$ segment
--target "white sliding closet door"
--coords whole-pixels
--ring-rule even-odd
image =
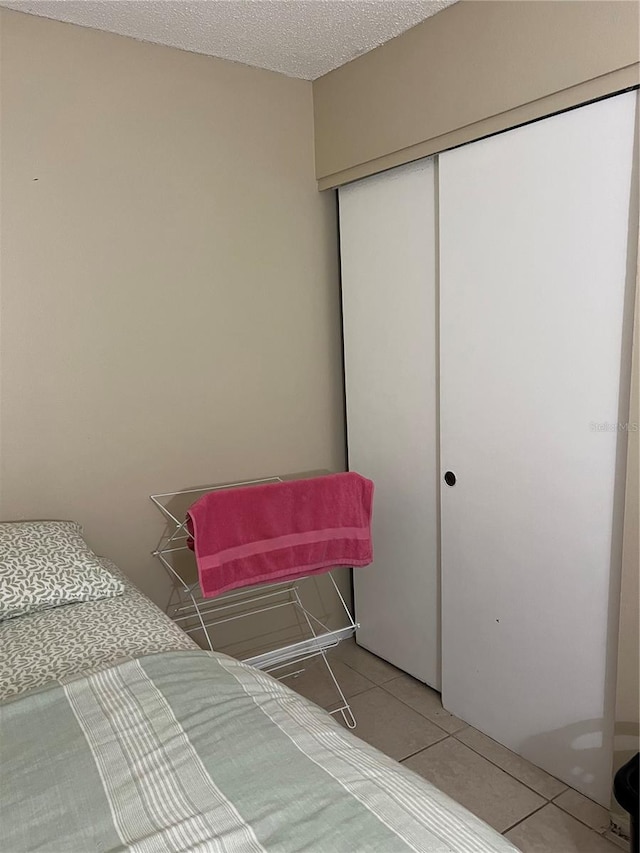
[[[636,93],[627,93],[445,153],[439,163],[441,322],[441,461],[443,616],[443,700],[447,709],[606,806],[610,799],[614,640],[619,577],[623,450],[627,436],[615,426],[627,418],[628,372],[620,366],[628,362],[629,336],[622,317],[629,308],[633,276],[629,238]],[[442,475],[454,471],[458,482],[448,487]]]
[[[433,686],[440,686],[440,595],[438,557],[436,409],[436,332],[434,162],[430,159],[360,181],[339,190],[349,466],[375,481],[374,505],[374,564],[354,571],[356,617],[361,624],[356,640],[363,646]]]

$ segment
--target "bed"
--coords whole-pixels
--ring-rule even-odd
[[[149,600],[110,560],[98,557],[100,564],[123,583],[124,591],[121,595],[90,602],[67,605],[0,622],[0,700],[43,685],[54,679],[75,674],[96,665],[112,663],[126,656],[137,657],[150,653],[182,649],[197,649],[195,642]]]
[[[433,853],[506,853],[515,849],[492,829],[424,780],[353,736],[323,711],[269,676],[225,655],[201,650],[139,591],[126,581],[123,595],[102,600],[68,605],[0,622],[2,702],[0,706],[0,849],[12,853],[35,850],[53,853],[96,853],[173,851],[361,853]],[[109,571],[121,576],[112,563],[102,562]]]

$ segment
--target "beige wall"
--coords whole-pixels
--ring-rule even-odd
[[[316,80],[313,84],[316,146],[316,172],[322,189],[407,162],[623,88],[638,83],[640,54],[639,5],[635,0],[466,0],[462,0],[389,42]]]
[[[111,557],[157,601],[164,602],[166,583],[150,554],[162,531],[161,519],[147,495],[202,484],[315,469],[339,469],[344,463],[336,222],[332,195],[318,193],[313,172],[312,84],[236,64],[4,10],[1,14],[2,130],[1,426],[0,469],[1,518],[50,517],[79,519],[93,548]]]

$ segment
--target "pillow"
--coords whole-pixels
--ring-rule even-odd
[[[96,600],[123,594],[124,584],[101,565],[97,557],[84,540],[80,524],[68,521],[28,521],[0,523],[0,621],[70,603]]]

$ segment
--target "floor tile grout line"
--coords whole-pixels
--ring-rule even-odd
[[[556,780],[564,785],[564,789],[551,797],[546,796],[476,749],[463,741],[457,736],[468,727],[473,728],[467,724],[462,728],[454,732],[447,731],[433,719],[420,711],[386,688],[392,681],[402,679],[404,674],[394,675],[382,682],[376,682],[355,666],[336,656],[342,665],[369,682],[370,686],[347,697],[348,701],[352,698],[363,695],[377,688],[381,688],[389,695],[439,729],[444,736],[430,744],[400,759],[395,759],[401,764],[413,757],[450,738],[454,738],[457,742],[466,747],[536,795],[542,798],[545,802],[501,833],[503,835],[515,828],[551,803],[564,813],[576,820],[592,832],[603,837],[611,829],[610,825],[599,831],[579,817],[563,808],[556,800],[569,790],[578,791],[560,780]],[[546,772],[541,768],[537,768],[542,772]],[[513,753],[517,757],[527,760]],[[428,685],[423,685],[428,689]]]
[[[362,678],[366,678],[368,682],[369,681],[376,687],[383,687],[391,681],[395,681],[395,679],[401,677],[396,675],[395,675],[385,681],[378,682],[373,680],[370,675],[368,675],[345,661],[341,658],[337,657],[335,659],[340,661],[342,665],[347,667],[358,675]]]
[[[331,706],[337,704],[339,709],[342,703],[338,700],[334,700],[327,706],[321,705],[316,701],[303,694],[297,694],[312,702],[329,713],[337,708],[331,709]],[[367,688],[363,691],[351,694],[348,697],[345,693],[345,698],[348,704],[351,705],[351,700],[361,696],[375,688],[375,684],[373,687]]]
[[[594,830],[592,830],[596,832],[603,837],[605,837],[607,832],[610,832],[612,828],[613,824],[611,820],[610,821],[609,826],[603,830],[602,831]]]
[[[385,684],[390,682],[385,682],[384,684],[378,685],[387,693],[394,698],[434,725],[442,731],[448,736],[454,736],[455,733],[447,731],[438,723],[430,717],[427,716],[390,691],[385,689]],[[391,681],[396,679],[390,679]],[[428,688],[428,685],[424,686]]]
[[[435,721],[418,710],[390,691],[386,690],[385,684],[389,683],[397,678],[401,678],[403,676],[395,676],[386,682],[380,684],[372,682],[372,687],[368,688],[356,694],[352,694],[352,699],[355,695],[360,696],[369,691],[377,687],[382,689],[390,696],[400,702],[408,708],[416,713],[421,717],[435,726],[448,737],[452,736],[455,733],[449,732]],[[353,671],[357,674],[371,682],[371,679],[353,667],[341,660],[342,664]],[[428,685],[425,685],[429,690]]]
[[[565,786],[564,790],[550,798],[540,792],[527,783],[522,781],[522,780],[473,747],[458,738],[456,733],[451,734],[458,742],[489,762],[494,766],[525,787],[545,800],[547,804],[553,802],[554,798],[559,796],[569,790],[573,790],[563,782],[560,780],[556,780]],[[525,761],[528,760],[518,756],[515,752],[513,755]],[[533,768],[534,767],[542,772],[546,772],[536,766],[532,764]]]
[[[608,827],[601,831],[596,830],[590,825],[586,824],[574,815],[567,812],[559,806],[556,805],[553,800],[547,800],[541,795],[537,792],[532,789],[528,789],[539,795],[545,801],[540,805],[534,809],[529,813],[501,832],[502,836],[503,835],[515,828],[528,819],[543,809],[547,806],[553,804],[558,808],[564,813],[576,820],[592,832],[598,835],[604,836],[604,833],[606,833],[610,827]],[[417,755],[427,751],[437,744],[441,744],[445,740],[456,736],[449,734],[444,738],[437,741],[432,744],[409,755],[401,759],[397,759],[398,763],[403,764],[409,759]],[[512,777],[515,781],[519,782],[524,785],[521,781]],[[494,765],[499,769],[502,770],[498,765]],[[475,753],[484,758],[480,753]],[[562,794],[557,794],[556,797],[560,796]],[[508,772],[503,770],[504,773]],[[471,750],[474,752],[476,750]]]
[[[553,803],[565,813],[577,819],[580,823],[598,834],[602,835],[608,828],[601,830],[597,830],[579,818],[564,809],[554,801],[568,790],[575,790],[560,780],[556,780],[564,785],[564,789],[551,797],[549,797],[522,780],[487,756],[463,741],[459,739],[458,734],[465,730],[464,727],[455,732],[449,732],[441,726],[434,720],[421,712],[387,689],[385,685],[394,680],[404,677],[400,675],[393,677],[382,683],[376,683],[372,682],[372,686],[358,693],[352,695],[355,696],[361,696],[368,692],[376,687],[383,689],[387,694],[394,698],[429,722],[434,725],[444,733],[445,737],[441,738],[428,746],[409,755],[404,758],[399,760],[400,763],[429,748],[437,743],[441,743],[449,737],[455,738],[457,742],[468,748],[477,755],[486,760],[495,767],[505,773],[511,778],[538,796],[545,800],[545,804]],[[348,664],[342,659],[343,665],[370,681],[372,680],[363,673]],[[515,753],[513,753],[517,758],[523,758]],[[542,772],[546,772],[541,768],[537,768]],[[428,689],[428,684],[424,686]],[[524,762],[528,759],[522,759]],[[533,768],[537,766],[532,764]],[[557,777],[550,777],[554,779]]]
[[[606,840],[625,851],[629,849],[630,840],[629,836],[617,834],[614,830],[614,824],[611,822],[609,829],[602,835]],[[606,837],[608,832],[611,837]]]
[[[359,676],[366,679],[367,681],[371,683],[373,687],[380,687],[383,685],[377,683],[370,677],[356,668],[356,667],[348,663],[344,660],[338,656],[334,656],[334,660],[339,661],[341,664],[357,674]]]
[[[396,759],[398,763],[402,764],[409,759],[428,750],[432,747],[438,744],[442,744],[445,740],[452,736],[446,734],[445,737],[433,742],[427,746],[417,750],[401,759]]]
[[[349,705],[351,704],[351,700],[364,696],[366,693],[371,692],[376,688],[376,684],[371,687],[367,688],[363,691],[352,694],[348,696],[344,695]]]
[[[335,659],[339,661],[370,681],[374,680],[365,673],[361,672],[356,666],[349,663],[339,654],[335,654]],[[393,665],[381,658],[379,658],[356,644],[357,647],[361,649],[375,659],[375,661],[379,661],[388,666],[393,666]],[[399,674],[398,675],[394,674],[390,678],[386,679],[387,682],[408,674],[403,672],[396,667],[394,667]],[[375,682],[377,686],[382,686],[382,683]],[[340,645],[339,643],[335,648],[335,650],[339,649]]]
[[[505,835],[530,818],[550,804],[549,802],[544,802],[543,804],[535,809],[527,815],[514,823],[512,826],[510,826],[501,832],[501,835]]]
[[[368,692],[378,686],[360,672],[349,666],[342,661],[339,662],[348,669],[367,681],[369,685],[363,689],[354,693],[350,693],[348,697],[345,693],[346,702],[350,703],[350,700],[367,692]],[[287,683],[289,687],[301,696],[329,713],[330,713],[331,705],[335,704],[336,700],[332,700],[328,705],[321,704],[314,699],[298,691],[295,686],[296,679],[294,678]],[[307,666],[303,672],[307,671],[308,667]]]
[[[365,675],[336,656],[330,662],[338,661],[343,666],[360,677],[365,679],[369,684],[370,686],[366,687],[362,690],[356,692],[345,697],[348,701],[356,696],[362,695],[378,686],[378,685]]]
[[[499,765],[494,761],[481,753],[458,738],[457,735],[466,729],[461,729],[456,732],[449,732],[432,719],[419,711],[397,696],[385,688],[385,685],[391,681],[396,679],[393,678],[382,684],[376,684],[373,686],[382,688],[389,695],[396,699],[419,715],[445,733],[445,737],[434,743],[440,743],[448,737],[453,737],[460,743],[470,749],[476,754],[483,758],[500,770],[505,773],[511,778],[545,800],[547,803],[552,802],[554,798],[559,796],[566,791],[570,789],[569,786],[565,786],[564,790],[550,798],[541,793]],[[342,661],[342,663],[362,676],[366,678],[367,676]],[[360,696],[367,692],[369,692],[366,690],[358,694],[354,694]],[[544,772],[542,768],[536,768]],[[403,676],[397,676],[397,678],[401,678]],[[469,725],[465,724],[465,728]],[[367,688],[370,690],[374,688]],[[562,785],[566,784],[561,782]],[[424,750],[418,750],[419,752]],[[408,758],[413,756],[407,756]],[[531,765],[535,767],[537,765]],[[430,747],[425,747],[426,749]]]
[[[546,800],[547,802],[551,802],[557,797],[569,790],[573,790],[563,782],[561,780],[557,780],[561,784],[565,785],[564,789],[556,794],[552,798],[548,797],[532,787],[528,784],[520,779],[488,757],[460,739],[458,735],[464,731],[467,727],[474,728],[465,723],[465,726],[455,732],[448,732],[434,720],[414,708],[399,697],[387,690],[384,684],[380,686],[390,695],[397,699],[408,707],[420,714],[423,717],[446,733],[448,737],[453,737],[460,743],[470,749],[475,753],[486,760],[494,766],[501,770],[516,781],[523,785],[534,793]],[[525,759],[515,753],[512,754],[526,762],[526,759]],[[544,773],[545,771],[532,764],[533,767],[535,767]],[[550,777],[554,779],[557,777]]]
[[[599,806],[607,811],[605,807],[590,799],[580,792],[568,786],[566,790],[556,795],[550,802],[566,814],[573,818],[594,832],[600,835],[604,835],[611,827],[611,820],[609,823],[604,829],[597,829],[577,815],[577,814],[570,812],[559,803],[556,802],[557,799],[567,792],[567,790],[574,791],[595,805]]]
[[[359,696],[371,691],[376,688],[377,685],[373,684],[370,686],[365,688],[354,693],[350,693],[350,697],[345,695],[345,699],[354,698],[355,696]]]

